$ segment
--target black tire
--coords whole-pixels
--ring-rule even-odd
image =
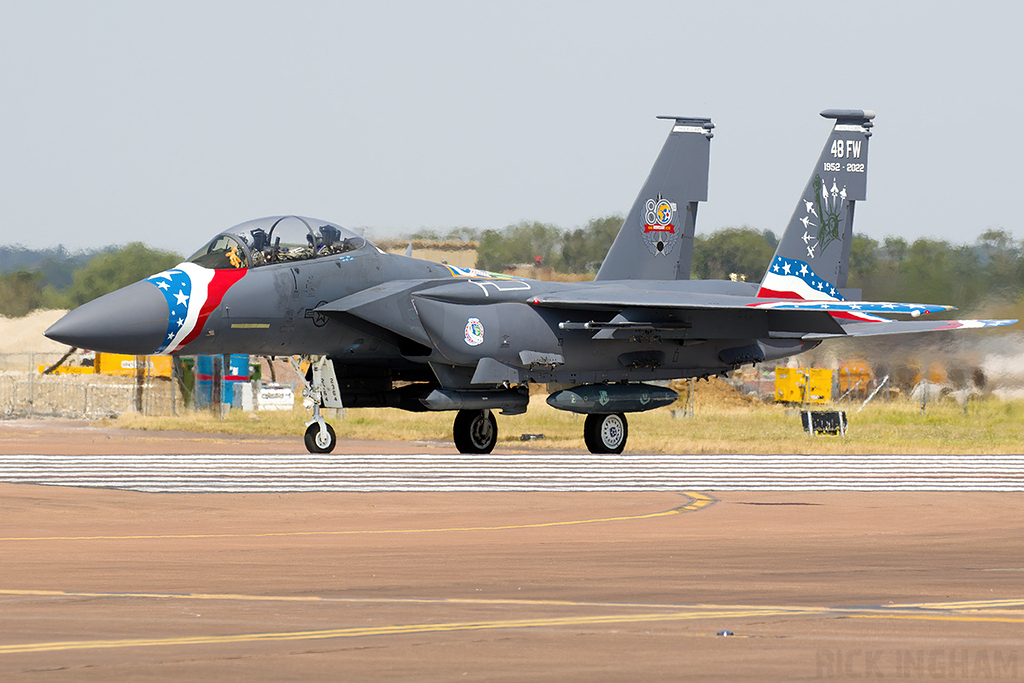
[[[596,454],[607,453],[621,454],[628,438],[628,425],[625,415],[621,413],[599,415],[595,414],[587,415],[584,427],[584,439],[589,451]]]
[[[496,419],[489,410],[460,410],[456,416],[453,427],[453,440],[460,453],[471,454],[486,454],[491,453],[496,444],[498,433]]]
[[[313,422],[306,430],[304,437],[305,446],[310,453],[328,453],[332,452],[336,445],[337,439],[335,432],[330,424],[325,423],[327,434],[329,438],[326,443],[321,436],[319,423]]]

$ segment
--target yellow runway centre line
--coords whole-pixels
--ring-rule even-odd
[[[910,603],[895,605],[891,607],[908,608],[937,609],[958,610],[981,609],[989,609],[1003,607],[1011,607],[1024,608],[1024,599],[994,599],[990,600],[968,601],[957,601],[938,603]]]
[[[1,645],[0,655],[9,654],[74,650],[311,640],[501,629],[578,626],[759,617],[833,616],[837,617],[936,621],[1024,623],[1024,616],[978,615],[979,610],[990,609],[994,612],[1006,612],[1005,607],[1024,606],[1024,600],[991,600],[950,603],[921,603],[883,607],[736,606],[709,605],[675,606],[669,611],[634,614],[576,616],[467,622],[429,623],[305,631],[133,639],[67,641]],[[505,604],[586,607],[650,608],[656,605],[528,600],[460,599],[441,599],[319,598],[306,596],[280,597],[232,595],[131,594],[77,593],[54,591],[24,591],[2,590],[0,594],[54,597],[141,597],[189,599],[316,601],[447,604]],[[937,614],[928,610],[948,611],[952,605],[971,613]],[[907,609],[922,610],[908,613]]]
[[[202,534],[162,534],[111,536],[0,537],[0,542],[59,541],[184,539],[245,538],[316,536],[413,534],[456,532],[493,531],[544,528],[652,519],[671,516],[700,510],[716,502],[713,498],[700,494],[687,492],[682,494],[692,500],[687,505],[665,511],[638,515],[513,525],[412,529],[355,530],[328,531],[279,532]]]
[[[365,603],[387,604],[482,605],[562,606],[573,607],[634,608],[665,608],[680,609],[694,606],[657,603],[636,603],[592,602],[534,599],[436,598],[400,598],[321,596],[288,596],[229,594],[87,592],[45,590],[26,590],[0,589],[0,596],[21,597],[65,598],[151,599],[170,600],[281,602]]]
[[[760,609],[743,611],[674,612],[626,615],[605,615],[553,618],[401,625],[308,631],[158,638],[76,641],[16,644],[0,646],[0,655],[39,652],[49,652],[70,650],[241,643],[328,639],[484,630],[596,625],[691,620],[714,618],[757,617],[790,614],[782,611]]]
[[[338,596],[226,594],[185,593],[95,592],[29,589],[0,589],[0,596],[54,598],[193,600],[202,601],[231,601],[320,603],[364,603],[387,604],[536,606],[612,608],[633,609],[711,610],[720,612],[762,610],[791,614],[810,612],[820,613],[824,612],[884,618],[892,613],[924,618],[938,612],[964,613],[965,617],[980,612],[1024,616],[1013,608],[1024,609],[1024,599],[1004,599],[926,603],[903,603],[880,606],[845,606],[743,605],[645,603],[502,598],[393,598]]]
[[[1024,623],[1024,615],[1018,617],[976,616],[964,614],[943,615],[925,614],[855,614],[849,616],[856,618],[887,619],[912,620],[941,621],[966,622],[993,622],[1016,623]]]
[[[789,613],[841,609],[849,611],[843,608],[808,606],[680,604],[551,600],[539,599],[463,598],[401,598],[322,596],[283,596],[236,594],[88,592],[26,589],[0,589],[0,596],[18,597],[114,599],[138,599],[220,601],[356,603],[391,604],[525,606],[611,608],[633,609],[710,610],[720,612],[733,610],[748,611],[767,610]]]

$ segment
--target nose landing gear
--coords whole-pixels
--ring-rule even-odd
[[[337,444],[337,438],[334,430],[330,424],[326,423],[319,414],[319,405],[314,406],[314,419],[307,423],[304,439],[305,446],[310,453],[331,453]]]
[[[294,358],[290,359],[297,373],[304,379],[305,385],[303,395],[311,400],[313,405],[313,417],[307,424],[304,436],[304,444],[310,453],[331,453],[337,444],[337,438],[334,430],[323,418],[320,413],[321,407],[342,408],[342,403],[332,361],[324,356],[311,356],[302,358],[309,361],[309,370],[304,374]]]

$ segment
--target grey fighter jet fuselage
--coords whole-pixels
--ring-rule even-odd
[[[319,407],[395,407],[407,410],[457,410],[453,437],[461,452],[490,452],[498,436],[493,411],[514,414],[527,410],[529,383],[553,384],[550,405],[587,415],[584,438],[593,452],[621,452],[628,434],[625,413],[649,410],[675,401],[675,392],[649,382],[725,374],[737,367],[801,353],[829,338],[1001,325],[1012,321],[892,321],[878,313],[915,316],[948,307],[854,301],[844,299],[854,203],[865,196],[868,140],[873,114],[856,110],[829,110],[822,115],[837,121],[762,282],[688,281],[698,202],[706,200],[711,120],[672,117],[673,129],[593,283],[554,283],[454,267],[385,252],[349,230],[329,222],[297,216],[272,217],[243,223],[217,236],[183,264],[77,308],[51,327],[46,336],[82,348],[123,353],[300,355],[311,358],[307,380],[316,413],[305,434],[310,451],[331,451],[335,442],[334,430],[320,417]]]

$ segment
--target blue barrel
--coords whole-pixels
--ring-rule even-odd
[[[195,380],[193,397],[196,408],[202,408],[210,406],[213,400],[213,395],[215,368],[215,361],[220,357],[212,356],[201,356],[196,356],[195,373]]]
[[[224,383],[223,402],[231,405],[235,405],[235,387],[240,384],[249,382],[250,378],[250,372],[249,355],[245,354],[231,354],[228,358],[228,368],[224,375],[223,379]],[[239,394],[238,399],[240,405],[241,398]]]

